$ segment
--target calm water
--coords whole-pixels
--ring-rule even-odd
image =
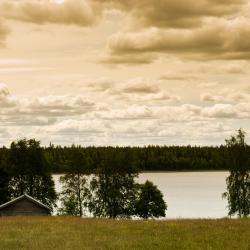
[[[167,215],[166,218],[219,218],[227,216],[227,204],[226,200],[221,198],[223,193],[226,189],[225,179],[228,175],[228,172],[154,172],[152,173],[140,173],[138,181],[141,183],[149,180],[158,186],[164,195],[164,198],[168,205]],[[55,181],[57,192],[61,191],[61,186],[59,182],[59,175],[54,175],[53,177]]]

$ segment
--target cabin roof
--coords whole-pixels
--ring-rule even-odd
[[[50,208],[39,201],[30,196],[26,194],[24,194],[12,200],[1,205],[0,206],[0,210],[13,204],[23,199],[26,199],[41,207],[50,211]]]

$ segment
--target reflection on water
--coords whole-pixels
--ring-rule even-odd
[[[166,218],[219,218],[227,216],[227,203],[225,199],[222,200],[222,194],[226,189],[226,184],[225,180],[228,175],[228,172],[154,172],[152,173],[140,173],[138,181],[141,183],[150,180],[161,190],[168,205],[168,209],[166,214]],[[59,175],[52,175],[55,182],[57,192],[61,191],[61,186],[59,182]]]

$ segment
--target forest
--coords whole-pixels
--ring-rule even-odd
[[[181,171],[188,170],[186,171],[199,170],[227,170],[231,167],[228,166],[227,153],[228,148],[224,145],[218,146],[206,146],[202,147],[198,146],[157,146],[133,147],[83,147],[75,145],[66,147],[50,145],[49,147],[44,147],[42,148],[44,156],[47,159],[48,167],[52,173],[68,173],[71,169],[68,159],[76,150],[81,152],[82,156],[85,158],[89,171],[94,171],[99,163],[101,158],[116,155],[124,155],[123,159],[120,159],[119,164],[125,164],[128,159],[138,171]],[[9,148],[3,147],[0,150],[0,161],[4,161],[9,152]],[[247,145],[247,151],[250,156],[250,147]]]
[[[52,145],[45,148],[41,146],[40,141],[33,139],[24,139],[12,142],[9,148],[3,147],[0,152],[0,204],[25,194],[32,196],[46,205],[52,210],[57,207],[56,202],[59,198],[62,206],[57,210],[60,215],[73,215],[82,217],[85,210],[95,217],[122,218],[128,218],[136,216],[146,219],[150,217],[165,217],[167,205],[160,190],[152,182],[147,181],[143,184],[137,183],[136,178],[141,171],[148,171],[215,170],[227,169],[231,174],[226,178],[227,190],[222,196],[228,200],[229,216],[237,214],[241,217],[250,215],[250,148],[245,141],[245,132],[239,128],[237,135],[226,139],[226,146],[214,147],[180,147],[174,146],[170,147],[150,146],[142,148],[138,147],[89,147],[85,148],[75,145],[68,147],[56,147]],[[62,192],[57,195],[51,173],[62,173],[60,180],[62,184]]]

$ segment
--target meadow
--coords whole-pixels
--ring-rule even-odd
[[[158,221],[154,220],[146,221],[119,220],[101,219],[82,219],[74,217],[2,217],[0,220],[0,250],[11,250],[34,249],[38,250],[43,249],[50,250],[75,249],[132,249],[169,249],[173,250],[178,249],[196,250],[223,249],[228,250],[232,249],[245,250],[250,250],[250,219],[222,219],[214,220],[210,219],[180,220],[166,220]]]

